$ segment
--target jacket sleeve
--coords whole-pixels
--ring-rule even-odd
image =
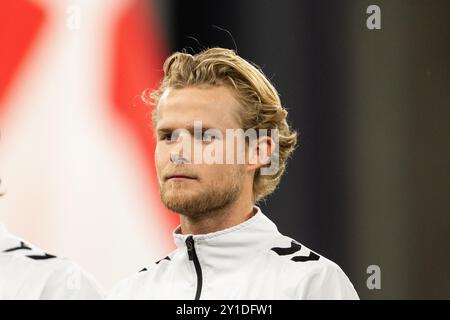
[[[42,292],[40,299],[49,300],[92,300],[104,298],[104,293],[102,288],[93,277],[93,276],[85,272],[75,264],[68,262],[63,264],[60,268],[56,269],[49,278]]]
[[[349,279],[338,265],[328,260],[327,262],[320,265],[311,272],[300,284],[297,291],[297,299],[322,300],[357,300],[359,299],[358,295]]]

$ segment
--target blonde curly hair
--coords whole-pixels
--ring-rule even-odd
[[[154,91],[145,90],[142,97],[148,105],[157,106],[159,100],[164,91],[169,88],[179,89],[187,87],[208,85],[213,86],[226,86],[230,88],[242,106],[240,114],[241,125],[242,129],[267,129],[269,133],[271,129],[278,129],[279,148],[277,161],[279,161],[278,170],[274,175],[261,175],[260,169],[255,172],[253,184],[253,196],[255,201],[262,200],[276,189],[286,168],[287,161],[295,148],[297,141],[297,133],[291,129],[286,120],[288,112],[281,104],[278,92],[259,68],[239,56],[232,50],[217,47],[207,49],[194,55],[183,52],[177,52],[168,57],[164,64],[164,77],[158,89]],[[157,108],[152,113],[153,123],[157,124]]]

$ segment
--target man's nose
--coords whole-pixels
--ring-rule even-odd
[[[172,163],[177,164],[186,164],[191,163],[191,139],[190,135],[184,133],[180,133],[176,138],[176,143],[175,143],[173,148],[170,153],[170,159]]]

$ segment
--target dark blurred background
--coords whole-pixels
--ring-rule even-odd
[[[186,50],[195,53],[205,47],[219,46],[234,49],[243,57],[259,65],[279,90],[283,103],[289,111],[290,122],[300,133],[299,145],[278,190],[262,206],[264,212],[278,224],[280,231],[294,238],[339,264],[353,282],[362,299],[383,299],[450,298],[450,67],[450,1],[367,1],[363,0],[329,1],[268,0],[224,1],[174,1],[160,0],[155,3],[170,51]],[[366,27],[367,7],[374,4],[381,8],[381,30],[370,30]],[[369,290],[366,285],[368,265],[378,265],[381,270],[381,290]]]

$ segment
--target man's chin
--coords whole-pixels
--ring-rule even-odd
[[[207,188],[200,188],[199,186],[182,188],[175,188],[169,184],[165,184],[161,193],[161,200],[168,209],[179,214],[193,218],[196,217],[204,216],[209,213],[213,213],[224,208],[237,199],[241,191],[241,190],[238,186],[232,185],[222,188],[215,188],[211,186]]]
[[[186,216],[190,216],[192,217],[197,216],[198,212],[195,208],[188,203],[178,202],[163,202],[166,207],[166,208],[175,213]]]
[[[167,208],[175,212],[182,214],[184,211],[189,210],[192,204],[196,202],[196,198],[189,194],[189,191],[183,190],[170,190],[165,193],[162,197],[162,201]]]

